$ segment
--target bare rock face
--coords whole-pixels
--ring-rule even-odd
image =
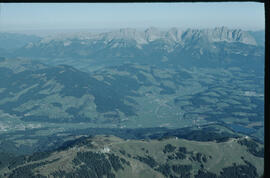
[[[208,36],[209,40],[217,42],[219,41],[234,42],[238,42],[246,44],[255,45],[257,45],[255,40],[249,33],[239,29],[229,29],[225,27],[219,27],[221,28],[217,28],[210,30],[204,30],[204,33]]]
[[[217,61],[231,58],[233,54],[239,55],[243,57],[248,56],[263,56],[263,42],[258,42],[257,38],[250,32],[239,29],[230,29],[225,27],[221,27],[209,29],[187,29],[173,28],[166,30],[151,27],[145,30],[140,30],[132,28],[124,28],[108,32],[96,33],[80,33],[72,35],[68,34],[46,37],[37,42],[32,42],[27,44],[20,48],[16,49],[11,53],[0,52],[0,56],[5,56],[14,57],[18,56],[22,57],[47,58],[88,58],[109,61],[114,60],[112,59],[127,61],[128,60],[140,60],[144,62],[146,61],[150,63],[161,61],[165,55],[169,59],[177,61],[194,58],[199,59],[205,59],[213,61]],[[247,48],[243,46],[250,46]],[[187,63],[192,63],[187,61]]]
[[[248,32],[238,29],[229,29],[226,27],[220,27],[212,29],[193,29],[181,30],[177,28],[172,28],[167,31],[161,31],[157,28],[151,27],[143,31],[138,31],[135,29],[129,28],[121,29],[117,31],[106,33],[104,33],[99,36],[100,38],[109,40],[116,39],[130,39],[134,40],[139,44],[146,44],[153,41],[158,40],[162,40],[179,43],[190,42],[190,40],[195,40],[204,39],[210,42],[237,42],[252,45],[257,45],[255,40]]]
[[[197,43],[207,43],[207,44],[215,42],[228,42],[230,43],[237,42],[250,45],[257,45],[256,40],[247,32],[240,29],[229,29],[226,27],[220,27],[212,29],[189,29],[183,30],[176,28],[172,28],[166,31],[162,31],[155,27],[151,27],[143,31],[140,31],[136,29],[130,28],[124,28],[114,31],[96,34],[88,33],[76,35],[62,35],[52,36],[44,38],[38,43],[31,44],[26,46],[26,48],[30,48],[37,45],[47,44],[51,42],[73,40],[80,40],[83,42],[80,44],[96,44],[96,41],[100,41],[106,45],[111,42],[115,43],[121,41],[127,44],[117,44],[113,46],[121,47],[132,46],[136,46],[141,49],[142,45],[147,45],[155,41],[161,41],[166,44],[170,46],[175,46],[175,44],[180,44],[181,46],[185,46],[191,44],[193,45]],[[130,45],[127,43],[132,43]]]

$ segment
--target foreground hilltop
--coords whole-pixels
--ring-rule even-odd
[[[224,142],[203,142],[186,140],[175,137],[157,140],[125,140],[112,136],[104,136],[100,135],[93,137],[81,137],[73,141],[68,141],[55,151],[34,154],[30,156],[24,156],[19,159],[14,159],[2,172],[4,177],[93,177],[141,177],[139,178],[148,177],[213,177],[260,177],[263,173],[263,158],[258,155],[254,154],[254,150],[262,149],[262,145],[246,137],[238,138],[232,138]]]

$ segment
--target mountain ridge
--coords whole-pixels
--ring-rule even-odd
[[[0,52],[0,56],[12,58],[20,57],[36,59],[45,59],[51,63],[55,63],[59,59],[65,59],[60,61],[64,62],[71,59],[73,64],[78,63],[78,60],[84,60],[93,66],[104,65],[111,65],[120,64],[124,62],[135,62],[143,64],[152,64],[160,66],[179,65],[188,67],[195,66],[201,67],[233,66],[239,66],[243,64],[249,69],[254,68],[258,71],[262,71],[264,47],[260,43],[257,45],[256,41],[248,32],[238,29],[229,29],[225,27],[210,29],[192,29],[182,30],[175,28],[165,31],[161,31],[157,28],[151,27],[144,31],[140,31],[130,28],[121,29],[114,31],[97,34],[78,34],[74,36],[65,35],[53,36],[45,38],[35,43],[29,43],[23,47],[15,49],[7,55],[4,51]]]
[[[113,136],[98,135],[87,137],[83,136],[71,141],[64,143],[62,147],[51,152],[42,152],[22,157],[18,157],[9,162],[3,177],[19,177],[23,176],[30,177],[90,177],[155,177],[209,177],[222,178],[234,176],[241,177],[259,177],[262,173],[263,158],[257,157],[249,153],[249,144],[253,143],[260,147],[260,145],[247,138],[231,139],[221,144],[214,142],[193,142],[183,139],[173,138],[169,138],[161,140],[126,140]],[[219,153],[220,148],[225,152]]]
[[[95,34],[88,33],[84,35],[80,34],[73,36],[53,36],[45,38],[41,41],[45,43],[53,39],[57,39],[61,40],[76,38],[87,40],[102,40],[109,41],[115,39],[124,39],[128,40],[133,39],[139,44],[146,44],[150,42],[155,40],[168,38],[174,42],[182,43],[193,38],[199,38],[205,36],[209,41],[218,42],[216,41],[238,42],[245,43],[243,44],[257,45],[255,39],[246,31],[239,29],[231,29],[224,27],[218,27],[210,29],[188,29],[184,30],[174,27],[166,31],[162,31],[157,28],[153,27],[148,28],[143,31],[137,30],[134,28],[121,28],[117,30]]]

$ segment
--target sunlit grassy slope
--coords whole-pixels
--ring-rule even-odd
[[[85,177],[89,176],[96,177],[133,177],[192,177],[201,176],[205,174],[220,177],[229,177],[233,175],[252,177],[257,177],[263,174],[263,159],[250,150],[253,143],[255,150],[260,150],[262,145],[253,141],[249,138],[233,138],[225,142],[203,142],[186,140],[175,137],[157,140],[124,140],[117,137],[100,135],[93,137],[81,137],[74,141],[65,144],[57,150],[49,153],[39,153],[13,161],[8,167],[2,170],[4,177],[17,177],[31,175],[53,177],[51,176],[70,177]]]

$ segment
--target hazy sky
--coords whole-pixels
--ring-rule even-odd
[[[226,26],[230,28],[240,28],[250,30],[264,29],[264,6],[262,3],[248,2],[241,3],[231,2],[223,3],[105,3],[64,3],[0,3],[0,27],[1,31],[14,30],[62,29],[81,29],[122,28],[128,27],[135,28],[146,28],[151,26],[163,28],[177,27],[182,28],[209,28],[219,26]]]

